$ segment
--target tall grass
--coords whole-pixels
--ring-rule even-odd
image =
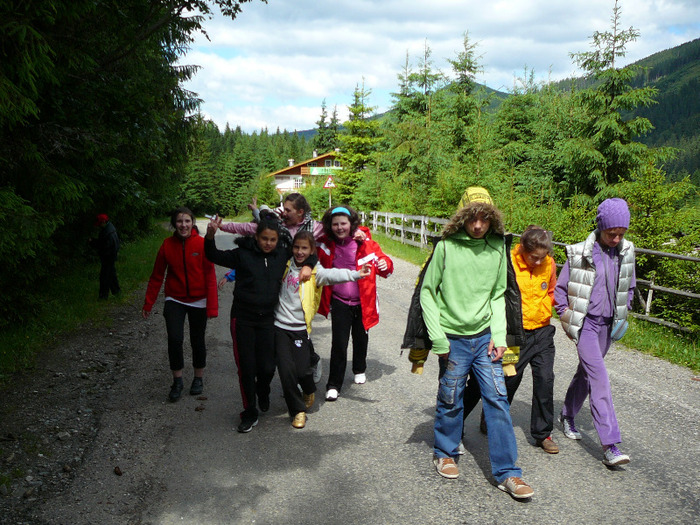
[[[0,382],[6,380],[10,374],[33,367],[38,352],[56,342],[59,337],[71,332],[88,323],[99,323],[109,326],[111,321],[110,310],[112,306],[130,303],[133,299],[132,294],[150,275],[158,248],[169,232],[160,227],[156,227],[148,234],[135,242],[123,242],[116,266],[122,292],[119,297],[112,296],[106,301],[98,301],[99,275],[100,263],[96,260],[74,261],[57,271],[51,279],[36,284],[42,288],[41,294],[43,298],[32,320],[24,324],[15,326],[0,333]]]

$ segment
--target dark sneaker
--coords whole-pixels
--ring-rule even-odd
[[[614,466],[627,464],[631,461],[628,455],[622,453],[615,445],[612,445],[607,447],[604,451],[604,456],[603,463],[607,466]]]
[[[259,396],[258,399],[258,405],[261,412],[266,412],[269,410],[270,406],[270,400],[269,395],[265,396]]]
[[[253,418],[245,417],[237,427],[237,431],[241,433],[247,433],[251,431],[258,423],[257,417]]]
[[[202,394],[203,390],[203,378],[199,377],[194,377],[194,378],[191,385],[190,391],[190,395],[198,395]]]
[[[442,476],[449,479],[454,479],[459,476],[459,472],[456,464],[453,458],[447,457],[434,457],[434,464],[438,473]]]
[[[169,402],[175,402],[179,400],[181,396],[183,388],[183,381],[181,377],[177,378],[175,377],[169,393]]]
[[[499,489],[509,494],[516,499],[524,499],[532,497],[534,493],[533,489],[519,477],[509,477],[498,485]]]
[[[537,446],[542,448],[546,452],[549,454],[555,454],[559,453],[559,448],[557,444],[553,440],[551,436],[549,436],[542,440],[536,440]]]

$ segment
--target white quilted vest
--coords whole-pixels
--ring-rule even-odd
[[[594,244],[597,240],[598,230],[590,234],[585,241],[566,247],[567,256],[570,270],[570,276],[568,284],[568,308],[560,318],[563,329],[572,340],[577,343],[584,319],[587,313],[596,270],[592,258],[592,251]],[[626,319],[628,294],[635,268],[635,253],[633,243],[623,239],[619,246],[620,269],[615,296],[615,313],[614,320]]]

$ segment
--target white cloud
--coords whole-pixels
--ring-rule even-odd
[[[468,0],[381,0],[336,0],[332,2],[318,2],[310,0],[269,0],[268,5],[255,1],[243,5],[243,12],[233,21],[216,17],[205,25],[210,41],[198,37],[192,50],[181,62],[201,65],[202,69],[186,87],[198,93],[205,100],[202,111],[223,130],[227,122],[250,132],[261,129],[312,129],[319,117],[321,101],[325,99],[330,112],[338,104],[340,118],[345,120],[354,87],[364,79],[365,87],[372,90],[370,103],[382,111],[387,110],[408,50],[411,65],[416,65],[426,42],[431,49],[434,67],[450,74],[448,60],[461,50],[463,33],[468,30],[472,41],[477,42],[483,71],[477,80],[495,89],[511,89],[514,75],[522,75],[524,67],[534,70],[538,80],[557,79],[577,74],[568,53],[588,50],[592,32],[609,30],[613,0],[571,0],[565,3],[546,0],[503,0],[492,2]],[[642,37],[628,45],[627,61],[633,61],[700,36],[700,3],[695,0],[622,0],[622,28],[639,28]]]

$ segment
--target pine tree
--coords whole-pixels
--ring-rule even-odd
[[[632,83],[639,69],[635,64],[617,69],[616,61],[626,55],[626,45],[639,37],[639,31],[633,28],[621,30],[621,8],[616,0],[611,19],[611,30],[592,34],[592,51],[571,54],[572,59],[595,81],[594,86],[580,91],[577,96],[587,113],[580,135],[569,140],[563,151],[571,167],[571,172],[568,178],[569,194],[578,193],[604,196],[606,188],[628,178],[649,160],[658,160],[665,157],[668,152],[651,149],[635,139],[647,133],[653,127],[647,118],[638,117],[625,119],[624,115],[638,107],[646,107],[655,103],[656,88],[648,87],[633,88]]]
[[[343,123],[347,133],[340,135],[341,148],[340,159],[344,171],[338,181],[338,190],[336,195],[342,200],[351,200],[357,186],[362,179],[363,171],[368,168],[372,161],[372,155],[375,151],[378,140],[379,123],[372,118],[375,108],[370,106],[368,102],[371,90],[365,88],[363,79],[362,86],[356,85],[353,95],[353,101],[349,108],[349,120]]]

